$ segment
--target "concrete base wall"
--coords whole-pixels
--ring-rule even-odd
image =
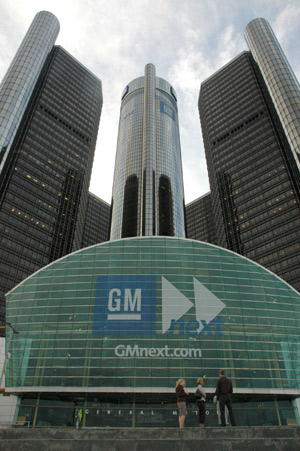
[[[287,427],[257,427],[213,428],[201,429],[191,428],[179,429],[138,428],[134,429],[128,428],[77,429],[34,429],[18,428],[0,429],[0,448],[9,451],[21,450],[26,451],[60,451],[94,451],[98,450],[111,451],[186,451],[193,451],[197,450],[214,451],[221,449],[225,451],[267,451],[300,451],[300,426]]]
[[[15,413],[18,397],[14,395],[6,396],[1,393],[0,396],[0,428],[6,425],[14,422],[14,419]]]
[[[14,395],[5,396],[3,393],[0,393],[0,428],[14,422],[14,418],[18,397]],[[2,374],[3,368],[5,361],[5,338],[0,336],[0,375]],[[3,375],[2,382],[2,388],[6,387],[5,386],[5,375]],[[1,386],[1,380],[0,383]]]

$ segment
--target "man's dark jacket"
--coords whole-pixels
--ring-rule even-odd
[[[217,382],[215,395],[216,394],[217,395],[217,399],[219,399],[220,395],[227,394],[231,394],[233,393],[232,384],[230,380],[225,376],[221,376]]]

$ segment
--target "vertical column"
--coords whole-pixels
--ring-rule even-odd
[[[300,397],[296,397],[292,402],[294,409],[294,411],[296,419],[297,425],[300,425]]]
[[[142,160],[143,176],[142,185],[141,208],[142,226],[141,235],[146,236],[156,235],[155,224],[155,182],[156,160],[156,129],[155,106],[156,76],[154,64],[148,64],[145,66],[144,87],[144,100],[143,123],[143,137]]]
[[[300,170],[300,89],[299,84],[287,59],[270,25],[265,19],[260,18],[252,21],[248,24],[245,30],[245,37],[249,47],[259,67],[270,94],[291,148],[298,168]]]
[[[0,174],[2,170],[9,153],[10,148],[36,83],[45,61],[53,46],[59,31],[59,23],[56,17],[48,11],[42,11],[36,15],[18,50],[0,86]]]

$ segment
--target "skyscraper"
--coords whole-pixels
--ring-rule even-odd
[[[88,197],[84,226],[82,242],[82,248],[105,241],[109,240],[110,213],[111,211],[110,205],[98,197],[91,193],[89,193]]]
[[[185,237],[184,215],[184,199],[180,144],[178,123],[177,100],[175,91],[171,85],[163,79],[156,77],[154,65],[148,64],[145,68],[145,76],[135,79],[125,87],[122,97],[112,199],[112,213],[111,240],[126,237],[160,235]]]
[[[58,20],[49,12],[41,12],[35,18],[1,86],[1,99],[7,106],[9,101],[12,105],[6,107],[6,115],[3,121],[10,124],[2,149],[4,157],[0,181],[0,232],[1,236],[0,253],[0,291],[1,305],[0,313],[2,321],[5,315],[4,294],[23,279],[48,263],[81,247],[88,196],[88,190],[102,104],[101,81],[60,46],[53,46],[53,28],[58,31]],[[38,48],[46,48],[44,58],[39,64],[28,88],[27,83],[31,73],[27,66],[35,66],[35,53],[28,64],[27,58],[35,44],[38,40]],[[24,86],[15,85],[23,71],[24,64]],[[18,108],[14,109],[14,105],[23,105],[20,116]],[[45,24],[49,27],[50,31],[45,29]]]
[[[203,241],[214,244],[216,243],[215,228],[213,213],[213,206],[211,200],[211,195],[212,194],[208,193],[204,195],[186,205],[186,232],[187,238]]]
[[[36,15],[15,56],[0,86],[0,171],[2,172],[6,160],[9,156],[11,146],[28,103],[46,59],[54,44],[59,32],[59,23],[56,17],[48,11],[42,11]]]
[[[245,29],[245,36],[250,50],[259,68],[283,128],[297,167],[299,174],[300,168],[300,89],[299,83],[269,23],[265,19],[259,18],[250,22]]]
[[[245,31],[254,53],[244,52],[202,83],[199,98],[199,109],[209,175],[217,239],[217,243],[248,257],[264,266],[283,278],[300,291],[300,246],[299,242],[300,230],[300,184],[297,143],[299,139],[299,132],[295,105],[299,100],[299,89],[295,78],[268,24],[262,19],[257,19],[249,24]]]
[[[176,98],[175,92],[167,82],[156,77],[154,65],[146,65],[145,76],[131,82],[123,91],[113,197],[113,241],[94,245],[68,254],[33,274],[7,293],[7,319],[19,333],[11,335],[9,359],[5,376],[5,391],[18,396],[12,418],[25,419],[31,427],[70,427],[80,408],[84,427],[162,427],[175,427],[178,421],[174,401],[174,388],[179,372],[191,386],[199,375],[199,368],[205,373],[207,394],[215,393],[216,368],[228,368],[235,387],[235,401],[240,413],[239,424],[243,426],[295,424],[299,415],[300,377],[299,371],[300,293],[259,264],[219,246],[175,236],[137,236],[121,239],[130,235],[184,235],[183,195]],[[281,252],[288,241],[297,249],[297,235],[295,181],[289,174],[284,152],[288,152],[289,146],[257,65],[249,52],[245,52],[205,83],[201,96],[212,192],[187,206],[188,216],[205,229],[207,239],[214,239],[211,213],[216,210],[218,239],[241,252],[260,252],[261,259],[271,257],[284,268],[288,260],[258,246],[267,236]],[[46,63],[17,135],[7,186],[11,186],[6,199],[7,229],[10,218],[14,232],[8,235],[7,245],[14,245],[15,235],[21,252],[21,238],[30,263],[41,250],[48,260],[77,247],[80,242],[84,205],[89,205],[84,223],[85,238],[90,241],[97,237],[98,207],[103,204],[85,190],[85,175],[89,170],[90,155],[88,144],[93,136],[92,116],[97,120],[97,81],[83,78],[85,73],[64,50],[54,47]],[[208,426],[217,426],[217,416],[207,415]],[[282,221],[284,210],[288,210],[290,221]],[[192,427],[197,424],[190,414],[187,419]],[[77,100],[80,108],[68,103]]]

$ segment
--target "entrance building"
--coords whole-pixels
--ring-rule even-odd
[[[197,427],[198,423],[193,395],[198,377],[204,377],[208,400],[206,407],[206,426],[218,426],[216,409],[212,401],[219,370],[224,368],[234,387],[234,408],[238,426],[299,424],[298,400],[300,396],[300,322],[300,294],[276,275],[246,258],[212,244],[180,238],[162,237],[138,237],[102,243],[73,253],[54,262],[35,273],[7,294],[7,319],[18,333],[10,340],[9,359],[6,372],[6,392],[19,394],[15,420],[28,421],[35,427],[74,426],[76,414],[82,408],[81,426],[94,427],[116,426],[123,427],[159,426],[178,427],[178,417],[175,393],[176,379],[185,378],[190,395],[186,425]]]

